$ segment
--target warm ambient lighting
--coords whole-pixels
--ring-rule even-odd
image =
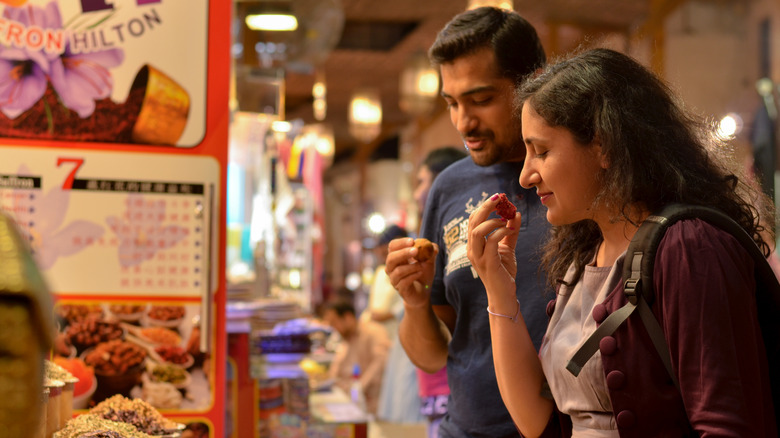
[[[381,132],[382,112],[380,97],[377,90],[368,88],[355,91],[350,102],[349,113],[349,132],[356,138],[366,143],[368,143],[375,139]]]
[[[730,140],[734,138],[741,132],[743,125],[742,117],[735,113],[729,113],[721,119],[717,125],[717,135],[723,140]]]
[[[467,8],[468,10],[473,9],[480,7],[487,6],[491,6],[511,10],[513,10],[513,0],[469,0]]]
[[[275,14],[258,14],[256,15],[248,15],[246,18],[246,23],[249,28],[253,30],[282,31],[293,31],[297,29],[298,25],[296,17],[291,15]]]
[[[399,88],[400,94],[399,107],[404,111],[412,115],[421,116],[430,113],[433,109],[438,99],[439,89],[439,77],[437,69],[432,66],[427,56],[424,52],[420,51],[413,54],[400,76]]]
[[[324,78],[324,74],[317,74],[315,83],[312,88],[314,118],[319,121],[321,121],[325,119],[327,111],[327,102],[326,100],[327,90]]]
[[[256,31],[262,30],[271,31],[295,31],[298,27],[298,23],[296,18],[292,11],[291,6],[289,1],[266,1],[256,4],[248,9],[245,21],[249,28]]]
[[[385,230],[387,225],[384,217],[381,213],[375,212],[369,216],[367,220],[367,224],[369,229],[373,234],[378,235]]]

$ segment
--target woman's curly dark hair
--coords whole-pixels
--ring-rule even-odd
[[[609,49],[593,49],[552,65],[523,84],[518,91],[516,111],[529,104],[551,126],[567,128],[585,146],[597,138],[609,165],[598,177],[602,188],[594,203],[620,213],[613,219],[630,221],[637,206],[646,211],[655,212],[670,203],[684,203],[714,207],[728,215],[743,227],[767,256],[773,248],[774,211],[772,202],[757,185],[742,176],[744,167],[737,164],[729,145],[714,134],[713,126],[686,109],[667,85],[646,68],[628,56]],[[568,267],[574,262],[576,269],[575,282],[587,263],[591,261],[602,237],[594,221],[586,220],[574,224],[552,227],[550,239],[543,249],[542,266],[553,285],[562,282]]]

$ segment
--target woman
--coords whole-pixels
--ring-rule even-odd
[[[743,227],[767,256],[770,251],[771,233],[759,224],[774,223],[768,198],[741,179],[718,154],[724,150],[705,124],[683,110],[666,85],[628,56],[606,49],[595,49],[552,66],[522,85],[518,99],[527,154],[520,177],[522,187],[535,187],[554,229],[543,250],[543,265],[558,296],[549,308],[550,322],[538,357],[531,343],[515,298],[513,280],[517,267],[513,255],[520,215],[505,222],[489,217],[498,202],[496,194],[473,213],[469,220],[468,256],[486,287],[496,374],[501,394],[520,431],[527,436],[549,434],[597,437],[630,436],[776,436],[776,430],[763,345],[756,317],[754,266],[749,254],[731,235],[700,220],[684,220],[670,226],[658,249],[653,276],[656,295],[652,310],[663,329],[679,388],[675,387],[636,314],[602,344],[577,378],[564,368],[573,354],[606,316],[626,304],[620,276],[625,251],[637,228],[648,215],[671,202],[705,205],[720,209]]]

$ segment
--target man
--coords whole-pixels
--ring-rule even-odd
[[[545,281],[539,274],[537,248],[549,229],[544,209],[534,191],[522,189],[518,180],[525,154],[519,121],[513,117],[514,86],[545,63],[545,56],[534,28],[515,12],[484,6],[459,14],[440,32],[428,55],[440,70],[443,96],[448,105],[452,122],[463,138],[472,160],[462,160],[448,167],[434,180],[424,212],[421,235],[437,244],[436,258],[423,263],[409,262],[415,254],[410,238],[391,241],[386,272],[404,300],[405,314],[400,324],[400,339],[411,360],[424,371],[435,372],[446,365],[451,391],[447,414],[439,429],[439,437],[515,437],[519,435],[501,399],[494,372],[488,318],[488,304],[485,289],[466,256],[468,217],[487,197],[495,193],[505,193],[523,216],[516,254],[518,268],[516,283],[519,306],[534,344],[538,350],[547,322],[545,307],[548,300],[543,293]]]
[[[326,304],[323,310],[322,317],[323,321],[338,332],[342,340],[334,356],[329,369],[329,375],[339,387],[349,394],[354,378],[358,378],[365,400],[367,413],[376,415],[377,407],[384,369],[390,346],[390,340],[384,327],[373,321],[357,321],[354,307],[349,301],[337,300]],[[356,370],[360,375],[353,375]]]

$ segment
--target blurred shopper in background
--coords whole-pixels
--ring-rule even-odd
[[[390,340],[385,329],[374,321],[359,321],[355,314],[355,309],[352,301],[340,300],[327,302],[323,307],[323,321],[339,333],[341,340],[336,350],[329,369],[329,377],[333,379],[335,384],[348,394],[353,385],[353,379],[357,377],[365,400],[367,413],[376,415],[383,374],[390,346]],[[354,376],[357,367],[358,375]]]
[[[385,271],[385,262],[388,252],[388,245],[391,240],[408,236],[408,232],[403,228],[397,225],[391,225],[377,238],[373,250],[376,257],[378,266],[375,268],[373,278],[369,290],[368,303],[361,315],[361,320],[372,320],[381,324],[386,328],[388,335],[391,339],[397,334],[400,318],[395,317],[397,308],[402,308],[402,300],[391,284]]]
[[[382,383],[377,414],[378,420],[393,423],[422,423],[424,419],[420,412],[417,395],[419,391],[416,369],[406,354],[398,339],[398,326],[403,314],[403,301],[390,282],[385,271],[384,262],[388,253],[388,243],[394,239],[408,236],[408,231],[397,225],[391,225],[379,236],[375,250],[380,264],[376,269],[374,279],[370,289],[369,305],[361,317],[365,318],[367,314],[369,318],[383,323],[387,329],[392,344],[390,349]]]
[[[465,148],[453,146],[443,146],[430,151],[425,158],[418,169],[416,185],[413,195],[421,216],[424,209],[432,183],[438,174],[451,164],[459,160],[468,156]]]

